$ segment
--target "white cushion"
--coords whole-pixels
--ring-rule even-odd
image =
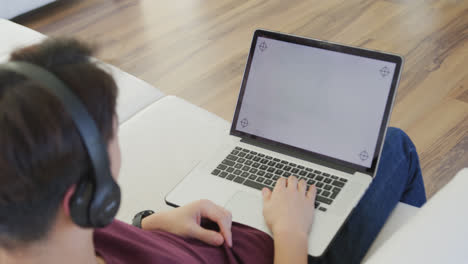
[[[0,18],[5,18],[9,19],[37,8],[55,1],[57,0],[0,0]]]
[[[467,245],[468,235],[468,212],[467,208],[468,198],[468,193],[465,188],[468,186],[468,167],[461,171],[443,188],[438,192],[419,210],[415,216],[396,232],[368,259],[367,264],[377,263],[381,264],[390,263],[423,263],[427,264],[446,263],[468,263],[468,249]]]
[[[37,43],[46,38],[47,37],[40,33],[28,28],[4,19],[0,19],[0,36],[2,36],[2,40],[0,43],[0,56],[8,55],[15,49]],[[10,0],[3,0],[8,1]]]
[[[229,123],[213,114],[179,98],[171,96],[166,96],[138,113],[126,122],[120,126],[119,134],[122,154],[122,166],[119,181],[122,191],[122,205],[116,218],[129,223],[135,214],[141,210],[150,209],[162,210],[168,208],[165,204],[164,197],[197,163],[208,155],[218,147],[223,137],[229,133]]]

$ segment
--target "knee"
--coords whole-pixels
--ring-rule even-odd
[[[394,127],[388,127],[387,132],[385,140],[385,145],[389,145],[393,147],[401,147],[406,153],[410,152],[415,151],[415,147],[414,144],[410,138],[402,129]]]

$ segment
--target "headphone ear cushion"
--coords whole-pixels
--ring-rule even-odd
[[[93,198],[94,186],[91,181],[88,180],[87,177],[84,177],[77,183],[75,191],[70,200],[69,204],[71,217],[74,223],[82,227],[93,227],[90,217],[90,205]]]

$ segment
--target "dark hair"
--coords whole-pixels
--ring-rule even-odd
[[[53,224],[66,191],[82,177],[87,177],[90,172],[90,163],[78,132],[75,127],[71,118],[64,110],[62,103],[38,83],[20,75],[7,71],[0,71],[0,247],[13,248],[45,238]],[[80,99],[96,123],[105,141],[108,142],[113,136],[113,119],[115,115],[117,88],[113,77],[90,59],[92,48],[74,39],[49,39],[39,44],[20,49],[12,53],[10,61],[24,61],[41,66],[62,80]]]

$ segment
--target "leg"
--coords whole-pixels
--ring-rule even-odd
[[[331,244],[329,249],[321,259],[310,259],[308,263],[360,263],[365,254],[383,226],[386,220],[399,201],[418,207],[422,206],[426,200],[426,196],[417,153],[413,144],[409,138],[402,130],[395,128],[389,128],[386,136],[378,171],[368,190],[336,237],[335,241]]]

